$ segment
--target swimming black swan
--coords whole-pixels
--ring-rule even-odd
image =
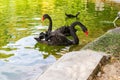
[[[49,35],[52,30],[52,21],[51,17],[47,14],[44,14],[42,18],[42,22],[43,21],[46,19],[50,20],[49,21],[49,24],[48,31],[44,32],[46,33],[41,32],[39,36],[40,41],[41,39],[45,39],[45,41],[48,35]],[[55,32],[59,32],[66,36],[71,36],[69,26],[63,26],[55,30]],[[73,30],[78,31],[76,29]],[[85,26],[82,24],[81,24],[81,25]],[[84,32],[84,27],[83,30]]]
[[[74,29],[75,26],[78,25],[83,29],[84,27],[84,31],[87,36],[88,34],[88,32],[86,27],[84,26],[79,22],[76,22],[72,23],[70,27],[69,26],[71,36],[73,37],[73,40],[69,40],[65,35],[59,32],[54,31],[53,33],[52,31],[46,40],[40,40],[39,38],[35,38],[38,42],[46,44],[51,45],[63,46],[74,45],[79,44],[79,38],[78,38]]]
[[[39,36],[39,40],[44,39],[46,40],[47,36],[49,35],[52,30],[52,21],[51,17],[47,14],[44,14],[42,17],[42,21],[45,21],[43,20],[48,19],[49,20],[49,24],[48,29],[45,33],[43,32],[41,32]],[[70,31],[68,26],[62,26],[62,27],[55,30],[55,32],[59,32],[65,35],[66,36],[70,36]]]
[[[65,13],[65,14],[68,18],[72,18],[76,17],[77,18],[80,13],[79,11],[76,15],[70,14]]]

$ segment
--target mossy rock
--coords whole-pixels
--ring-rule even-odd
[[[102,36],[98,38],[94,41],[90,43],[83,48],[81,49],[93,49],[91,50],[106,52],[106,53],[111,54],[118,58],[119,60],[120,58],[120,28],[116,28],[111,30],[110,30]]]

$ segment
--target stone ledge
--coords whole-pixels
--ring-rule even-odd
[[[79,51],[73,52],[68,53],[63,56],[50,67],[40,76],[39,75],[37,79],[34,80],[91,80],[94,75],[98,71],[99,67],[99,65],[102,61],[103,63],[105,59],[106,61],[106,57],[107,55],[105,53],[101,52],[97,52],[90,50],[83,50]]]

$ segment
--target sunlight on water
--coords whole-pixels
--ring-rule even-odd
[[[54,49],[51,49],[53,52],[46,52],[46,50],[49,50],[47,49],[51,47],[47,47],[47,46],[46,44],[44,50],[39,50],[39,47],[35,47],[37,43],[34,38],[34,36],[29,36],[22,38],[17,41],[14,43],[10,43],[5,46],[2,47],[5,48],[9,48],[14,49],[14,48],[17,50],[12,50],[8,51],[0,50],[0,53],[9,54],[13,54],[15,55],[7,59],[1,59],[0,62],[0,79],[5,80],[15,80],[19,78],[19,80],[32,80],[38,77],[36,76],[39,75],[43,73],[48,67],[49,66],[54,62],[56,61],[56,57],[52,55],[50,55],[50,54],[56,51],[58,51],[58,49],[54,47]],[[60,48],[62,54],[62,50],[63,52],[65,48]],[[44,46],[41,45],[42,49]]]
[[[2,59],[1,58],[0,65],[0,79],[3,80],[15,80],[19,78],[19,80],[34,80],[32,79],[36,76],[34,75],[42,74],[46,68],[54,62],[56,61],[56,58],[55,57],[50,55],[51,56],[49,56],[45,59],[43,59],[43,57],[42,52],[38,51],[40,50],[34,49],[34,45],[36,44],[36,41],[35,41],[33,36],[27,36],[29,37],[25,37],[21,39],[14,43],[11,43],[3,47],[4,48],[8,48],[6,47],[13,48],[18,48],[15,50],[7,51],[1,50],[0,52],[4,53],[11,54],[11,53],[15,55],[7,59],[7,62]],[[25,48],[28,47],[30,48]]]

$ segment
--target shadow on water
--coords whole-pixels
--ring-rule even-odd
[[[65,46],[49,46],[45,44],[37,43],[37,44],[35,44],[35,48],[37,48],[39,51],[43,52],[43,56],[45,60],[45,58],[46,58],[51,55],[55,56],[56,58],[60,58],[63,55],[63,53],[65,54],[65,52],[67,52],[67,50],[65,52],[62,52],[63,51],[63,49],[65,50]],[[66,47],[67,48],[67,47]],[[69,50],[68,50],[69,51]],[[60,52],[61,52],[61,53]],[[60,54],[59,53],[60,53]]]
[[[45,70],[59,58],[66,53],[72,51],[77,51],[79,50],[88,43],[92,41],[97,37],[101,36],[103,34],[108,30],[112,28],[114,28],[113,21],[116,17],[119,10],[120,12],[120,5],[119,1],[115,0],[105,1],[107,0],[65,0],[43,0],[1,0],[0,3],[0,55],[0,79],[3,80],[15,80],[19,78],[19,80],[33,80],[39,74],[41,75]],[[79,45],[67,46],[68,47],[62,46],[50,46],[43,44],[37,43],[34,39],[34,37],[38,37],[39,33],[43,31],[46,31],[48,27],[48,22],[46,19],[44,23],[47,26],[42,26],[41,17],[44,13],[48,13],[52,18],[53,22],[53,31],[61,26],[68,25],[75,21],[79,21],[85,25],[88,28],[89,32],[89,36],[85,37],[82,32],[81,29],[76,27],[78,29],[77,34],[80,40],[80,41]],[[66,18],[65,13],[74,15],[78,12],[80,12],[80,13],[77,18]],[[119,26],[119,20],[117,21],[116,22],[117,26]]]

